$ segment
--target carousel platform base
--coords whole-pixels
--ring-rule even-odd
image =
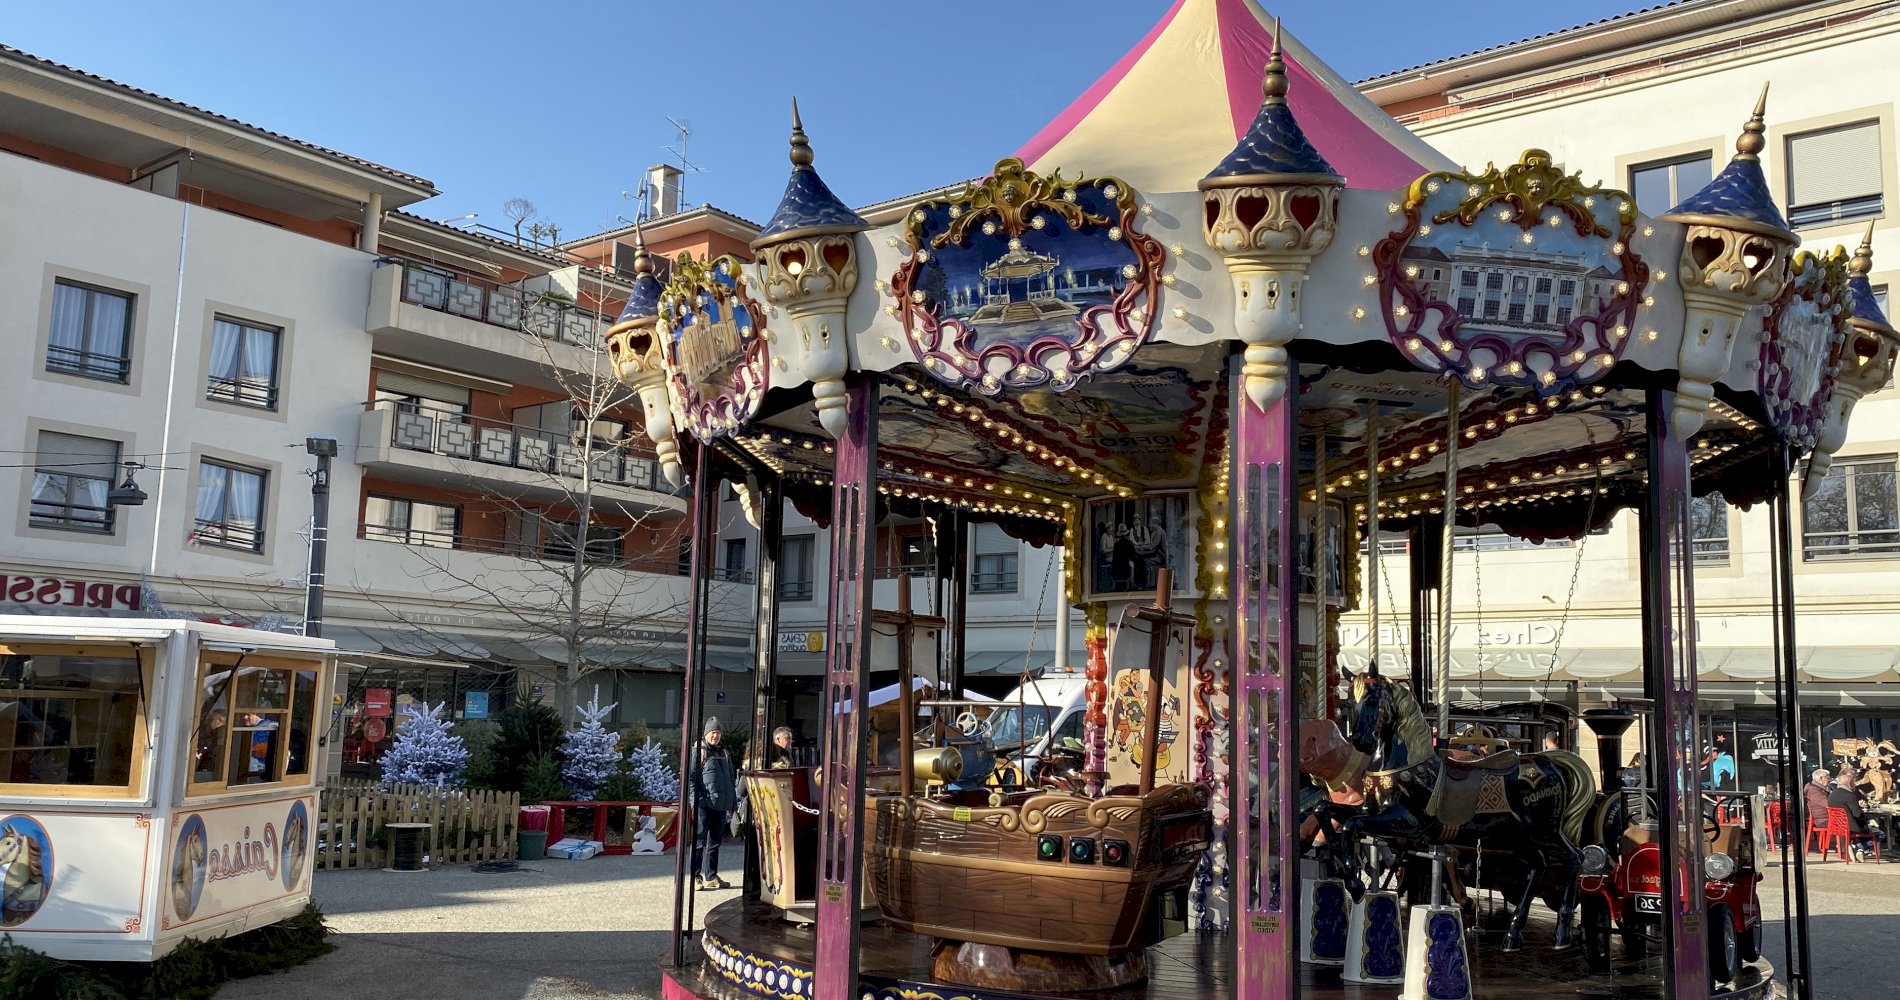
[[[1222,935],[1191,933],[1174,937],[1147,951],[1148,978],[1139,984],[1073,993],[1026,993],[943,984],[931,978],[933,941],[877,923],[867,923],[861,930],[861,996],[885,1000],[1043,1000],[1066,996],[1079,1000],[1209,1000],[1234,996],[1229,939]],[[811,988],[816,941],[812,927],[788,923],[773,906],[734,899],[715,907],[709,914],[695,959],[684,967],[663,966],[662,1000],[813,1000]],[[1594,1000],[1661,1000],[1665,995],[1660,959],[1626,961],[1619,955],[1610,974],[1590,974],[1579,949],[1550,950],[1550,915],[1540,912],[1527,933],[1527,948],[1507,955],[1496,947],[1497,936],[1481,932],[1470,941],[1473,978],[1479,1000],[1551,1000],[1560,996]],[[1399,988],[1342,982],[1337,968],[1301,966],[1302,993],[1352,1000],[1396,1000]],[[1715,1000],[1771,1000],[1778,995],[1765,962],[1746,967],[1737,982],[1714,992]]]

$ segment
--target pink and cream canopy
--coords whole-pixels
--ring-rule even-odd
[[[1016,153],[1032,170],[1085,169],[1092,174],[1113,173],[1145,191],[1188,191],[1232,150],[1260,108],[1262,79],[1272,45],[1272,18],[1252,0],[1178,0],[1158,24],[1114,66]],[[1401,188],[1425,173],[1455,167],[1444,156],[1398,124],[1288,34],[1282,41],[1291,84],[1289,102],[1308,138],[1351,188],[1383,190]]]

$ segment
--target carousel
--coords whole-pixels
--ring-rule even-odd
[[[1802,254],[1762,176],[1766,100],[1738,106],[1735,155],[1707,187],[1657,219],[1531,148],[1502,166],[1460,170],[1384,116],[1247,0],[1187,0],[1075,105],[986,177],[862,217],[825,185],[794,105],[789,185],[747,260],[678,258],[663,281],[641,246],[634,291],[609,343],[667,471],[695,497],[693,630],[703,637],[721,483],[733,484],[760,533],[756,734],[775,725],[776,557],[786,503],[830,528],[827,676],[819,767],[746,770],[753,861],[742,897],[703,908],[681,857],[664,997],[907,1000],[1041,996],[1131,998],[1658,996],[1811,995],[1800,853],[1772,870],[1759,801],[1710,799],[1701,788],[1690,498],[1709,493],[1774,509],[1782,732],[1797,732],[1790,495],[1823,480],[1857,401],[1890,378],[1900,337],[1879,313],[1867,282],[1872,248]],[[1646,699],[1585,717],[1599,734],[1600,764],[1453,722],[1448,692],[1456,530],[1487,526],[1527,539],[1581,538],[1622,512],[1640,523]],[[1033,545],[1060,545],[1066,603],[1086,615],[1084,724],[1030,763],[983,711],[911,696],[919,676],[960,692],[971,529],[987,522]],[[897,523],[930,531],[940,557],[936,607],[915,611],[908,582],[878,580],[876,540]],[[1356,608],[1412,638],[1355,677],[1338,667],[1340,615]],[[867,754],[871,675],[899,672],[899,751],[883,762]],[[1640,714],[1648,772],[1621,781],[1613,748]],[[703,641],[687,666],[688,732],[699,727]],[[1412,572],[1381,575],[1381,542],[1405,545]],[[1779,877],[1790,906],[1765,915],[1754,890]]]

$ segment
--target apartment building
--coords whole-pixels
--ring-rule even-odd
[[[3,47],[0,51],[0,250],[0,298],[13,362],[0,375],[10,418],[0,422],[0,524],[0,613],[174,614],[291,630],[303,627],[313,522],[313,439],[333,439],[323,632],[351,654],[351,683],[337,723],[351,761],[372,761],[404,702],[446,702],[455,718],[492,715],[523,681],[553,701],[573,638],[583,653],[579,694],[622,703],[615,721],[678,725],[686,585],[680,573],[685,501],[659,475],[634,405],[594,349],[627,292],[611,266],[430,221],[422,204],[438,192],[430,181]],[[713,639],[712,659],[741,691],[751,632],[741,620]],[[704,244],[708,218],[679,212],[648,229],[657,247]],[[736,581],[715,596],[750,609]]]
[[[1768,82],[1766,175],[1806,250],[1856,247],[1872,222],[1876,286],[1883,310],[1900,270],[1900,191],[1894,136],[1900,77],[1882,69],[1900,61],[1900,3],[1877,0],[1685,0],[1372,78],[1359,86],[1403,123],[1460,163],[1479,168],[1508,143],[1535,143],[1570,171],[1632,192],[1644,214],[1657,216],[1706,183],[1725,162],[1763,84]],[[1856,409],[1850,437],[1819,493],[1799,504],[1795,585],[1806,758],[1833,760],[1835,739],[1900,739],[1900,652],[1892,627],[1900,610],[1900,489],[1895,482],[1900,394],[1890,386]],[[1478,530],[1459,541],[1455,683],[1466,700],[1567,697],[1588,705],[1640,694],[1637,535],[1632,518],[1578,544],[1529,545]],[[1767,783],[1779,748],[1772,734],[1769,518],[1766,509],[1739,510],[1708,496],[1696,504],[1696,626],[1703,693],[1713,711],[1705,739],[1715,756],[1727,751],[1747,788]],[[1357,668],[1371,652],[1364,611],[1346,620],[1346,660]],[[1403,593],[1407,570],[1402,540],[1381,544],[1382,573]],[[1382,661],[1405,656],[1407,637],[1388,630],[1380,644]],[[1381,593],[1386,623],[1397,620],[1391,595]]]

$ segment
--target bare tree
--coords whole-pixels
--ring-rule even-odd
[[[501,210],[504,217],[510,220],[513,226],[515,239],[519,243],[522,238],[524,225],[536,216],[536,209],[532,202],[523,197],[512,197],[504,202]]]
[[[633,455],[638,395],[616,377],[605,343],[606,319],[595,310],[605,298],[605,276],[592,276],[598,291],[532,293],[537,306],[565,309],[559,339],[523,332],[542,357],[542,367],[568,409],[567,429],[540,437],[518,428],[505,431],[547,445],[546,462],[532,469],[533,484],[511,491],[473,460],[465,460],[466,487],[508,520],[509,531],[501,551],[477,555],[425,546],[411,546],[416,577],[426,581],[434,598],[490,620],[522,641],[544,650],[557,648],[564,658],[556,682],[558,710],[569,719],[586,675],[643,660],[644,654],[686,642],[687,588],[679,575],[679,546],[690,529],[684,502],[645,503],[620,485],[630,479],[644,483],[647,490],[669,493],[655,463]],[[725,587],[714,588],[715,621],[750,615],[750,602]],[[652,552],[655,534],[663,541],[657,555],[629,560],[624,554],[630,547]],[[403,608],[385,605],[392,618],[403,619]],[[514,468],[537,464],[516,459]]]

